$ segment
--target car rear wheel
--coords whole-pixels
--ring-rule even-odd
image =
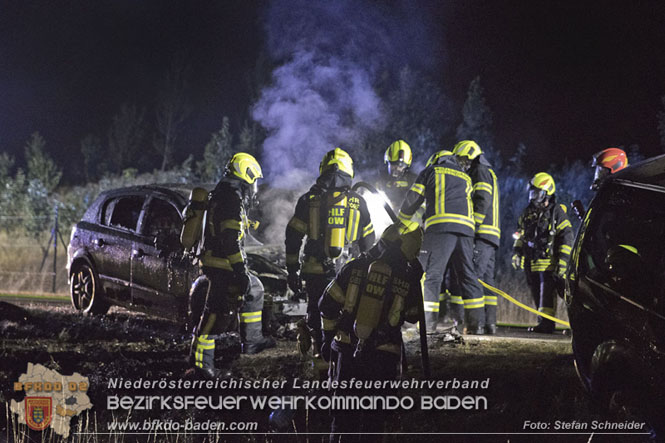
[[[78,311],[85,314],[102,315],[106,313],[109,308],[109,304],[104,300],[99,282],[93,269],[88,264],[80,264],[71,275],[70,291],[71,297],[74,308]]]

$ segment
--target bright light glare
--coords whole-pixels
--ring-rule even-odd
[[[384,203],[390,205],[384,191],[379,191],[376,194],[363,189],[362,194],[367,204],[368,208],[377,238],[380,237],[384,230],[393,223],[384,206]]]

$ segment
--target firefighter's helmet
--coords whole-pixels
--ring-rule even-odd
[[[336,148],[326,153],[321,162],[319,170],[321,174],[333,168],[342,172],[352,177],[354,176],[353,161],[351,157],[347,152],[337,146]]]
[[[483,153],[480,147],[475,141],[471,140],[462,140],[457,143],[454,147],[452,153],[460,157],[466,157],[471,160],[473,160]]]
[[[454,154],[450,151],[446,150],[440,150],[430,156],[426,164],[426,168],[434,164],[438,163],[438,161],[441,157],[450,156]]]
[[[592,157],[592,167],[595,167],[594,179],[590,189],[597,190],[605,179],[611,174],[613,174],[624,168],[628,165],[628,159],[624,150],[617,148],[608,148],[598,152]]]
[[[628,161],[626,153],[622,149],[616,148],[608,148],[594,154],[592,162],[592,167],[596,167],[600,166],[609,169],[612,174],[628,166]]]
[[[462,140],[455,145],[452,152],[456,156],[458,163],[464,171],[468,171],[470,169],[472,162],[482,154],[482,150],[476,142],[472,140]]]
[[[550,197],[554,194],[556,189],[554,180],[550,174],[543,172],[535,174],[529,183],[528,189],[529,193],[529,200],[537,204],[542,204]]]
[[[251,185],[255,184],[256,180],[263,177],[262,171],[260,166],[256,159],[252,155],[242,152],[238,152],[230,159],[226,166],[226,175],[234,176]]]
[[[424,234],[422,229],[417,222],[409,221],[400,221],[388,227],[381,236],[381,240],[384,244],[386,249],[395,248],[399,247],[399,249],[405,258],[410,261],[416,259],[421,248]]]
[[[403,140],[397,140],[388,147],[384,155],[384,163],[388,165],[388,170],[389,174],[395,177],[400,177],[409,169],[412,163],[412,152],[410,146]]]

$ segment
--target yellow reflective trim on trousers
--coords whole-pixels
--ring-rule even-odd
[[[563,325],[570,328],[570,323],[564,321],[549,315],[543,312],[540,312],[520,302],[512,297],[508,294],[490,285],[479,279],[478,278],[479,283],[484,287],[489,290],[501,296],[509,301],[514,304],[528,311]]]
[[[556,230],[559,231],[560,231],[568,227],[572,227],[572,226],[569,220],[565,220],[557,226]]]
[[[497,306],[498,302],[497,296],[486,296],[488,295],[484,296],[484,302],[486,306]]]
[[[561,267],[565,267],[563,268],[567,267],[567,261],[563,259],[559,259],[559,266]]]
[[[484,307],[484,297],[480,298],[470,299],[464,299],[463,301],[464,305],[464,309],[475,309]]]
[[[287,226],[303,234],[307,234],[308,232],[308,224],[294,216],[295,217],[292,217]]]
[[[443,293],[440,293],[439,296],[439,302],[443,301],[445,299],[445,295],[447,294]]]
[[[409,190],[424,196],[425,194],[425,186],[421,184],[415,183],[414,183]]]
[[[328,291],[328,292],[333,299],[334,300],[338,303],[342,305],[344,304],[345,300],[345,294],[341,287],[338,285],[336,281],[332,281],[334,282],[329,286]]]
[[[324,317],[321,318],[322,322],[322,329],[325,331],[332,331],[336,330],[337,321],[333,319],[329,319]]]
[[[469,227],[475,231],[475,223],[471,217],[469,217],[457,214],[440,214],[429,217],[425,222],[425,229],[432,225],[442,223],[455,223],[463,225]]]
[[[228,259],[226,258],[216,257],[212,256],[212,251],[206,251],[200,259],[201,265],[205,266],[210,267],[232,271],[233,269]]]
[[[254,311],[256,312],[240,313],[240,323],[252,323],[261,322],[262,318],[262,311]]]
[[[451,296],[450,302],[453,304],[462,305],[464,304],[464,302],[461,296]]]
[[[350,208],[346,232],[346,240],[350,243],[356,241],[358,237],[358,232],[360,220],[360,213],[357,209]]]
[[[572,249],[572,247],[567,245],[561,245],[558,252],[569,255],[571,253]]]
[[[427,312],[439,312],[440,308],[440,304],[437,300],[437,302],[428,301],[424,301],[424,311]]]
[[[228,219],[221,221],[219,225],[220,229],[220,232],[226,229],[236,230],[241,231],[242,229],[242,225],[240,220]]]
[[[231,265],[243,262],[244,260],[243,253],[239,252],[228,256],[227,257],[228,260]]]

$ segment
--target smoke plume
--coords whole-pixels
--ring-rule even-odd
[[[396,72],[405,65],[420,66],[431,57],[427,35],[418,7],[409,2],[394,4],[390,7],[364,1],[339,0],[332,2],[297,1],[271,1],[265,16],[268,51],[278,67],[273,71],[272,82],[262,93],[253,110],[253,118],[267,130],[268,136],[264,143],[262,157],[266,179],[276,186],[291,187],[289,173],[296,170],[306,171],[314,175],[325,152],[337,146],[355,151],[369,133],[381,131],[386,124],[384,105],[376,90],[380,77],[386,73]]]

